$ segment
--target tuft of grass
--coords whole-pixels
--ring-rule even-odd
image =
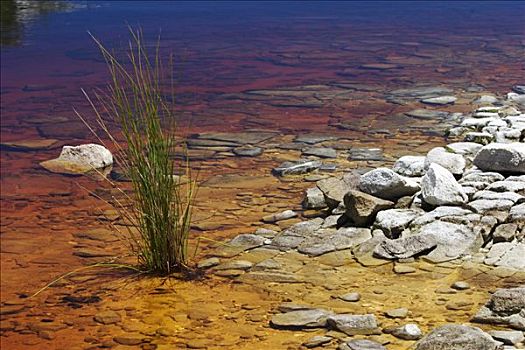
[[[123,59],[105,47],[100,41],[90,34],[104,57],[112,80],[105,90],[96,90],[92,99],[83,89],[84,94],[94,111],[97,124],[113,145],[116,161],[121,166],[126,177],[131,180],[132,194],[127,194],[122,190],[125,200],[113,198],[119,212],[131,224],[128,237],[132,254],[136,256],[141,269],[156,274],[164,275],[187,270],[189,258],[188,244],[193,205],[198,184],[192,175],[187,156],[178,162],[172,154],[180,137],[176,136],[177,127],[174,109],[174,88],[172,76],[172,59],[169,60],[169,84],[165,84],[166,77],[163,61],[159,54],[160,40],[156,44],[153,56],[149,55],[141,30],[130,29],[130,39],[127,54]],[[96,129],[79,113],[74,111],[94,133]],[[109,129],[111,124],[116,124],[119,135]],[[187,181],[183,181],[176,174],[184,174]],[[117,139],[124,139],[123,145]],[[98,137],[103,144],[102,138]]]

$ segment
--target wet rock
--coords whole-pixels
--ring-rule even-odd
[[[272,138],[272,137],[276,136],[276,133],[268,132],[240,132],[236,133],[218,132],[212,132],[210,133],[202,133],[194,136],[199,139],[223,141],[230,142],[238,144],[257,144]]]
[[[325,197],[322,191],[317,187],[313,187],[306,190],[306,193],[303,202],[303,208],[308,209],[320,209],[324,208],[328,205],[325,201]]]
[[[197,265],[198,268],[201,269],[207,269],[216,266],[220,264],[220,259],[216,257],[212,257],[212,258],[205,259],[200,261]]]
[[[320,230],[314,235],[303,240],[298,247],[298,251],[301,253],[307,254],[311,256],[317,256],[331,252],[341,250],[348,249],[360,244],[372,238],[370,229],[364,228],[344,227],[337,230],[329,229]]]
[[[434,110],[424,109],[417,109],[405,113],[407,116],[419,119],[430,120],[438,120],[447,118],[450,114],[447,112]]]
[[[214,269],[218,271],[221,270],[246,270],[250,269],[253,265],[253,263],[249,261],[243,260],[233,260],[227,262],[223,264],[217,265]]]
[[[268,223],[273,223],[284,220],[290,219],[298,216],[297,213],[291,210],[286,210],[284,211],[279,213],[267,215],[262,218],[262,221]]]
[[[33,151],[37,150],[50,149],[57,145],[58,140],[54,139],[26,139],[28,140],[8,141],[4,141],[0,143],[0,148],[5,149],[12,151]]]
[[[477,154],[473,162],[477,167],[485,171],[510,172],[525,173],[525,144],[521,143],[510,143],[506,144],[496,143],[492,143],[482,148]]]
[[[328,317],[332,314],[328,311],[323,309],[309,309],[307,310],[298,310],[274,315],[271,319],[270,323],[272,327],[281,328],[322,328],[326,327]]]
[[[423,176],[425,172],[424,164],[426,158],[423,156],[403,156],[396,161],[393,166],[392,170],[401,175],[409,177],[414,177]]]
[[[402,231],[417,217],[422,213],[419,211],[409,209],[389,209],[378,212],[374,223],[374,227],[382,230],[388,238],[397,238]]]
[[[473,318],[472,322],[499,324],[505,325],[525,332],[525,286],[497,290],[491,297],[489,301],[483,306]]]
[[[339,345],[338,350],[387,350],[383,345],[377,342],[371,340],[363,339],[354,339]]]
[[[415,347],[416,350],[471,350],[496,350],[496,344],[490,336],[478,328],[461,325],[450,324],[436,328],[418,342]]]
[[[318,347],[331,342],[332,338],[331,337],[323,336],[315,336],[311,338],[310,338],[301,345],[305,346],[307,348],[313,348]]]
[[[52,172],[68,174],[83,174],[93,170],[107,168],[113,164],[113,157],[110,151],[103,146],[95,144],[86,144],[78,146],[64,146],[58,158],[46,161],[40,163],[41,166]]]
[[[384,200],[359,191],[351,190],[344,196],[344,202],[346,209],[345,215],[353,221],[357,226],[365,226],[371,224],[375,219],[377,213],[382,210],[392,208],[395,203]]]
[[[247,146],[243,147],[238,147],[233,149],[233,153],[238,156],[247,157],[253,157],[261,155],[263,153],[263,149],[259,147],[254,147]]]
[[[406,340],[416,340],[420,339],[423,335],[422,331],[420,329],[416,324],[410,323],[393,329],[391,333],[393,335],[398,338]]]
[[[338,139],[335,137],[330,135],[310,134],[303,134],[295,137],[294,142],[306,143],[309,144],[315,144],[327,141],[332,141]]]
[[[140,334],[126,334],[124,335],[116,336],[112,339],[116,342],[115,343],[128,346],[133,346],[138,345],[144,342],[144,336]]]
[[[371,63],[369,64],[365,64],[360,66],[359,68],[363,69],[374,70],[387,70],[400,68],[401,67],[395,64],[381,63]]]
[[[294,162],[285,162],[280,165],[272,170],[274,174],[279,176],[294,175],[304,174],[315,170],[320,168],[323,163],[319,161],[302,160]]]
[[[331,148],[321,147],[309,147],[311,148],[306,148],[302,150],[302,154],[308,156],[314,156],[322,158],[335,158],[337,157],[337,153],[335,149]]]
[[[422,179],[421,186],[421,194],[424,201],[429,204],[434,205],[457,205],[465,203],[468,199],[461,186],[457,182],[454,177],[449,171],[438,164],[432,163],[429,167],[428,171]]]
[[[237,236],[229,242],[228,243],[229,246],[242,248],[243,250],[247,250],[262,246],[265,242],[265,238],[259,235],[253,234],[242,234]]]
[[[121,321],[121,316],[117,313],[114,311],[103,311],[98,313],[94,316],[94,320],[99,323],[106,325],[118,323]]]
[[[421,100],[422,103],[433,105],[443,105],[454,104],[455,101],[457,101],[457,98],[453,96],[439,96],[437,97],[433,97]]]
[[[525,340],[525,337],[522,331],[503,331],[493,330],[488,332],[495,340],[503,342],[504,344],[511,345],[517,345]]]
[[[380,161],[384,160],[382,149],[378,148],[352,148],[349,152],[349,160],[355,160]]]
[[[388,168],[377,168],[370,171],[361,176],[359,186],[360,190],[366,193],[383,199],[390,200],[396,199],[416,193],[420,188],[418,183],[411,179],[403,177]]]

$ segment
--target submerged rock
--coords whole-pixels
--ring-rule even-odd
[[[279,166],[273,169],[272,172],[276,175],[280,176],[304,174],[318,169],[322,166],[322,161],[299,160],[301,161],[291,162],[288,161],[283,163]]]
[[[298,310],[274,315],[271,319],[270,323],[273,327],[292,328],[322,328],[326,327],[328,317],[332,314],[328,311],[323,309],[308,309],[306,310]]]
[[[440,97],[435,97],[424,99],[421,100],[422,103],[433,105],[443,105],[454,104],[455,101],[457,101],[457,98],[453,96],[438,96]]]

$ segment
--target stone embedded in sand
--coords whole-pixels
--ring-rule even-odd
[[[348,341],[339,345],[338,350],[388,350],[384,346],[377,342],[371,340],[363,339],[354,339],[349,341]]]
[[[103,311],[98,313],[94,316],[94,320],[99,323],[101,323],[105,325],[113,324],[117,323],[121,321],[121,316],[117,313],[114,311],[108,310],[110,311]]]
[[[422,180],[421,185],[421,194],[424,201],[429,204],[434,205],[457,205],[465,203],[468,199],[461,186],[457,182],[452,174],[446,169],[440,165],[435,163],[432,163]]]
[[[353,221],[358,226],[365,226],[371,224],[380,210],[389,209],[395,206],[393,202],[384,200],[370,195],[366,193],[354,190],[350,190],[344,197],[344,202],[346,209],[345,215]]]
[[[496,350],[496,344],[489,334],[485,333],[479,328],[461,325],[450,324],[436,328],[417,343],[415,349],[418,350],[473,350]]]
[[[420,187],[418,183],[411,179],[402,176],[387,168],[380,167],[370,171],[361,176],[359,186],[361,191],[380,198],[388,200],[398,199],[404,196],[411,195],[419,191]]]
[[[271,319],[270,324],[275,327],[290,328],[322,328],[326,327],[328,317],[332,314],[328,311],[323,309],[309,309],[307,310],[302,310],[292,311],[284,313],[274,315]]]
[[[514,142],[516,143],[494,143],[484,146],[476,155],[473,162],[477,167],[485,171],[508,172],[525,173],[525,143]]]
[[[401,339],[408,340],[416,340],[420,339],[423,335],[422,331],[420,329],[416,324],[410,323],[399,327],[397,327],[393,329],[391,334],[396,337]]]
[[[378,328],[377,321],[374,315],[370,314],[363,315],[345,314],[339,314],[335,315],[328,316],[328,323],[331,327],[344,333],[351,336],[356,335],[369,335],[378,333]]]

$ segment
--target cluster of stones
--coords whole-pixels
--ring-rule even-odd
[[[317,210],[325,215],[295,224],[281,232],[261,228],[254,234],[239,235],[229,243],[230,256],[258,247],[285,252],[294,251],[309,256],[319,256],[336,251],[351,251],[354,258],[365,266],[374,260],[381,259],[406,261],[419,257],[434,263],[469,260],[478,263],[525,271],[525,142],[525,114],[515,107],[521,105],[514,101],[523,94],[511,93],[507,100],[488,107],[479,107],[457,127],[450,129],[449,137],[461,139],[442,147],[433,148],[424,156],[403,156],[396,161],[392,168],[380,167],[362,174],[354,171],[338,177],[323,178],[307,191],[303,203],[303,208]],[[488,334],[477,328],[464,325],[446,325],[435,329],[417,342],[416,349],[498,349],[505,343],[509,349],[522,342],[525,328],[525,287],[496,292],[487,305],[474,317],[473,321],[501,324],[517,330],[495,332]],[[272,319],[271,325],[278,328],[326,328],[335,329],[350,336],[357,334],[377,334],[378,325],[374,315],[337,314],[323,309],[289,305]],[[254,265],[247,261],[238,260],[216,266],[218,275],[223,271],[249,271],[253,274],[276,267]],[[308,172],[319,167],[314,159],[296,163],[284,164],[273,170],[279,176]],[[340,344],[340,349],[385,349],[381,344],[363,340],[351,339]],[[391,332],[401,338],[415,340],[423,337],[417,325],[407,324]],[[275,222],[298,216],[295,212],[288,210],[266,217],[264,222]],[[277,274],[270,280],[280,282],[293,282],[293,278],[283,273]],[[312,347],[331,341],[331,339],[312,339]],[[202,267],[210,267],[219,263],[213,259],[203,262]]]

